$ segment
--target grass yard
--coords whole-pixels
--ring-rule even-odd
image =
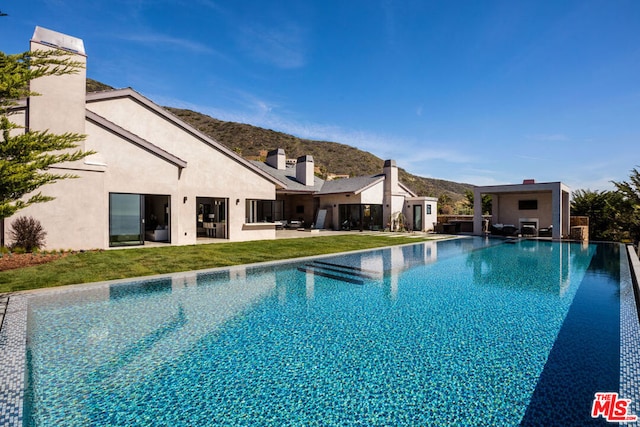
[[[0,272],[0,293],[127,278],[236,265],[367,249],[425,241],[428,237],[414,238],[404,235],[387,236],[350,234],[346,235],[324,236],[308,238],[284,239],[216,244],[184,246],[174,246],[101,251],[71,254],[46,264]]]

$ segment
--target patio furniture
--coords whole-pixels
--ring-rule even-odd
[[[168,241],[168,230],[166,229],[156,229],[154,230],[149,230],[145,232],[145,236],[147,240],[154,241]]]
[[[539,237],[552,237],[552,234],[553,226],[548,226],[550,227],[539,229],[538,234]]]
[[[290,220],[288,223],[288,228],[302,228],[304,225],[304,221],[300,220]]]
[[[490,227],[491,234],[495,235],[508,236],[512,236],[518,233],[519,230],[514,226],[516,225],[508,224],[495,224]]]

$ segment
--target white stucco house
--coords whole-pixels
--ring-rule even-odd
[[[255,222],[246,216],[246,207],[258,200],[275,200],[277,180],[143,96],[131,89],[116,90],[87,94],[85,69],[74,75],[42,77],[31,82],[31,89],[40,94],[22,102],[10,117],[15,122],[31,130],[48,130],[55,133],[73,132],[87,135],[80,148],[97,152],[81,161],[55,166],[56,172],[76,174],[79,178],[63,180],[40,188],[43,194],[55,197],[54,201],[33,205],[16,213],[39,219],[47,233],[46,248],[85,249],[137,245],[152,241],[181,245],[194,244],[199,237],[225,239],[235,241],[275,238],[275,226]],[[75,60],[87,63],[82,40],[37,27],[31,42],[31,50],[62,48]],[[5,220],[5,243],[12,217]]]
[[[241,241],[276,238],[276,226],[285,220],[309,227],[341,229],[393,229],[401,212],[406,217],[405,223],[413,230],[429,230],[435,222],[437,210],[435,198],[418,197],[399,181],[395,161],[385,161],[384,174],[326,182],[314,176],[313,157],[305,155],[287,169],[284,153],[277,150],[265,163],[246,160],[130,88],[86,94],[86,72],[84,68],[76,74],[44,77],[31,81],[31,89],[40,95],[20,102],[9,119],[29,130],[46,130],[58,134],[69,132],[86,134],[81,149],[96,152],[81,161],[54,166],[55,172],[70,173],[78,176],[41,187],[38,191],[56,199],[20,210],[15,216],[31,216],[40,221],[47,233],[46,249],[89,249],[144,245],[150,241],[174,245],[187,245],[210,239]],[[74,60],[86,64],[85,43],[80,39],[36,26],[30,50],[63,49]],[[8,232],[13,218],[6,218],[0,228],[4,243],[9,243]]]

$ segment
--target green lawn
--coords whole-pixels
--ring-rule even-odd
[[[323,236],[308,238],[285,239],[187,246],[176,246],[100,251],[73,254],[50,263],[21,269],[0,272],[0,293],[57,286],[101,281],[194,270],[301,257],[419,242],[430,238],[412,238],[407,235],[385,236],[349,234],[347,235]]]

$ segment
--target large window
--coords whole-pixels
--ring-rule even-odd
[[[123,246],[142,245],[147,240],[158,242],[170,242],[170,196],[166,195],[115,193],[109,193],[109,246]]]
[[[138,194],[109,193],[109,242],[110,246],[115,246],[138,245],[143,244],[142,200],[142,196]]]
[[[224,198],[202,197],[196,197],[196,217],[197,237],[205,237],[226,238],[227,232],[227,223],[226,225],[228,199]]]
[[[339,216],[340,228],[343,230],[380,230],[384,228],[383,225],[382,205],[341,204],[339,207]]]
[[[246,223],[269,222],[279,221],[283,219],[284,211],[284,202],[281,200],[246,200]]]

